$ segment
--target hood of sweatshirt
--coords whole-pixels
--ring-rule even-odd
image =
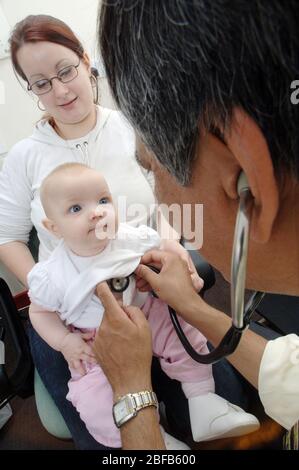
[[[88,150],[96,142],[100,135],[108,120],[110,115],[113,111],[109,109],[97,106],[97,121],[95,127],[86,135],[80,138],[68,140],[61,138],[49,123],[47,119],[43,119],[36,124],[34,131],[31,137],[35,141],[57,147],[61,147],[79,151],[83,155],[85,163],[89,163]]]

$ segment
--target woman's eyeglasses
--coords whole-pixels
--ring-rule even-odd
[[[37,95],[42,95],[47,93],[51,91],[52,87],[52,81],[56,78],[63,83],[67,83],[75,79],[78,75],[78,68],[80,64],[80,59],[78,65],[71,65],[63,68],[56,74],[58,75],[48,79],[41,79],[37,81],[31,85],[28,84],[27,89]]]

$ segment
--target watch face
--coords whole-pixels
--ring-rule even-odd
[[[125,417],[130,413],[130,411],[127,406],[126,400],[122,400],[115,405],[114,406],[114,414],[116,421],[119,421]]]
[[[133,408],[133,405],[131,399],[127,396],[125,396],[125,397],[113,406],[113,413],[114,419],[117,425],[119,425],[125,422],[136,414],[136,412]]]

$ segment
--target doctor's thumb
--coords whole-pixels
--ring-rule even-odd
[[[97,296],[101,302],[106,312],[108,311],[110,314],[114,314],[120,310],[120,306],[119,304],[112,293],[107,283],[108,282],[100,282],[96,287],[95,292]]]

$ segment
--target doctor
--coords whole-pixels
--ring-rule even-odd
[[[154,173],[158,200],[164,203],[192,204],[204,203],[204,231],[203,256],[230,281],[230,268],[234,229],[239,200],[237,181],[241,171],[245,172],[253,196],[246,287],[250,289],[299,296],[299,107],[291,103],[291,82],[298,77],[299,58],[299,36],[297,28],[299,13],[297,2],[290,0],[287,7],[277,2],[264,3],[260,0],[229,2],[223,7],[224,2],[166,0],[162,2],[139,0],[129,9],[130,2],[110,2],[103,7],[99,21],[100,44],[111,88],[117,103],[136,130],[138,144],[137,158],[142,166]],[[269,341],[247,329],[235,353],[227,359],[258,391],[267,414],[288,430],[299,420],[299,338],[294,334]],[[125,309],[127,316],[113,298],[107,286],[103,284],[97,289],[107,313],[97,339],[95,352],[113,387],[116,402],[128,393],[151,390],[150,373],[151,351],[150,332],[141,312],[133,307]],[[202,331],[215,347],[231,325],[230,319],[223,313],[207,305],[194,291],[186,265],[175,256],[158,250],[145,255],[137,273],[144,280],[187,321]],[[123,448],[164,448],[154,407],[146,407],[121,427]],[[145,265],[152,263],[161,268],[161,274],[152,273]]]

